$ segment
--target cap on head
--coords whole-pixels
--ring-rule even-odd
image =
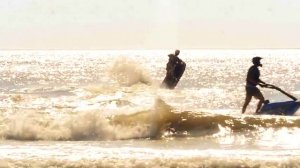
[[[175,54],[176,56],[180,54],[180,50],[175,50]]]
[[[253,64],[258,66],[262,66],[262,63],[261,65],[260,61],[262,58],[258,56],[254,57],[252,59]]]

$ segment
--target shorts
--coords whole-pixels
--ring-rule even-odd
[[[264,98],[262,94],[259,89],[255,86],[246,86],[246,94],[247,96],[251,96],[252,97],[253,96],[258,99],[263,99]]]

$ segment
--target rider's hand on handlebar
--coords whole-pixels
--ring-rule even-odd
[[[260,87],[271,87],[271,85],[269,84],[264,83],[266,84],[259,84]]]

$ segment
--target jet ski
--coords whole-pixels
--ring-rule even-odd
[[[284,91],[276,86],[272,85],[268,85],[267,88],[269,88],[277,90],[284,94],[292,99],[292,101],[277,102],[271,103],[267,100],[266,100],[264,104],[260,110],[259,114],[268,115],[285,115],[290,116],[294,115],[297,112],[300,107],[300,102],[296,100],[298,99],[297,98]]]

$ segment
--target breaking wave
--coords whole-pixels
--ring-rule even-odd
[[[22,140],[114,140],[127,139],[150,138],[163,138],[167,136],[177,137],[178,136],[202,136],[213,135],[220,132],[220,128],[226,128],[232,133],[239,132],[256,131],[269,128],[277,129],[286,128],[300,128],[300,118],[269,116],[239,116],[214,114],[201,112],[182,111],[182,112],[175,111],[161,99],[157,99],[152,109],[142,111],[132,114],[125,114],[106,117],[99,111],[91,111],[78,113],[74,113],[57,118],[45,117],[45,115],[34,112],[31,112],[22,114],[18,113],[3,119],[0,129],[0,135],[3,139]]]

